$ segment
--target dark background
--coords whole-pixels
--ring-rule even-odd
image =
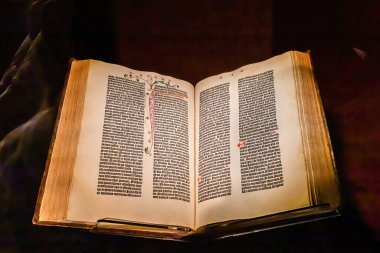
[[[375,1],[281,1],[277,0],[235,1],[230,0],[216,1],[130,1],[54,1],[41,8],[29,8],[32,1],[20,0],[5,0],[0,2],[0,74],[4,73],[8,68],[15,53],[27,35],[34,39],[42,29],[44,45],[36,48],[38,64],[31,66],[41,66],[35,71],[29,71],[30,82],[26,81],[15,94],[10,105],[3,103],[5,95],[0,96],[0,141],[10,131],[26,121],[39,111],[37,104],[33,110],[22,102],[30,91],[37,89],[35,73],[57,73],[45,83],[55,88],[49,94],[48,105],[54,108],[57,104],[69,57],[92,58],[120,64],[136,69],[149,70],[177,77],[194,83],[210,75],[232,70],[246,64],[263,60],[289,50],[311,51],[333,145],[341,186],[344,207],[341,217],[323,221],[289,227],[231,239],[190,244],[137,238],[93,234],[77,229],[32,226],[31,221],[50,135],[49,130],[44,137],[48,140],[41,145],[34,144],[39,153],[39,160],[26,168],[25,163],[14,165],[0,154],[0,179],[4,186],[0,190],[0,199],[5,199],[0,218],[0,252],[76,252],[157,251],[162,252],[211,250],[218,251],[349,252],[377,252],[380,248],[380,158],[379,79],[380,4]],[[18,154],[23,157],[32,156],[34,150],[29,152]],[[4,139],[0,144],[0,152],[5,143]],[[30,93],[35,97],[42,93]]]

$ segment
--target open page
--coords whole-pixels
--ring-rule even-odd
[[[290,54],[287,53],[257,64],[248,65],[234,71],[205,79],[197,84],[195,92],[196,118],[196,139],[195,143],[196,151],[196,227],[222,221],[251,218],[272,214],[310,205],[300,125],[297,105],[295,85],[293,74],[293,67]]]
[[[94,222],[103,218],[121,219],[129,221],[194,227],[194,163],[193,159],[194,135],[194,89],[192,85],[184,81],[150,72],[142,72],[119,66],[91,60],[76,160],[75,163],[67,216],[67,220],[87,222]]]

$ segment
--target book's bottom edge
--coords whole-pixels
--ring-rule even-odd
[[[340,216],[340,209],[326,204],[319,205],[292,210],[275,214],[251,219],[235,220],[212,224],[200,228],[196,230],[187,231],[172,229],[168,229],[146,225],[138,225],[112,221],[103,220],[100,222],[80,222],[64,220],[48,221],[38,221],[34,222],[36,225],[65,227],[86,229],[93,233],[112,234],[117,235],[139,237],[166,240],[184,241],[184,242],[201,240],[220,239],[250,234],[263,231],[284,227]]]

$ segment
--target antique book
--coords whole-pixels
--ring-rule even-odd
[[[194,85],[182,80],[152,72],[139,71],[117,65],[94,60],[72,60],[53,139],[33,218],[34,224],[85,228],[94,231],[149,237],[184,240],[210,236],[216,238],[262,230],[310,220],[339,215],[340,195],[333,155],[321,101],[308,53],[291,51],[262,62],[244,66],[236,70],[206,78]]]

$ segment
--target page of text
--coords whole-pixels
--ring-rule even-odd
[[[192,85],[180,80],[150,72],[142,72],[119,66],[91,60],[80,136],[75,164],[67,217],[68,220],[93,222],[103,218],[111,218],[137,222],[194,227],[194,222],[194,118],[194,89]]]
[[[309,205],[306,169],[304,161],[301,132],[296,97],[293,69],[290,54],[287,53],[257,64],[247,65],[235,71],[208,78],[197,84],[195,94],[196,116],[196,139],[195,143],[196,151],[196,227],[228,220],[252,218],[304,207]]]

